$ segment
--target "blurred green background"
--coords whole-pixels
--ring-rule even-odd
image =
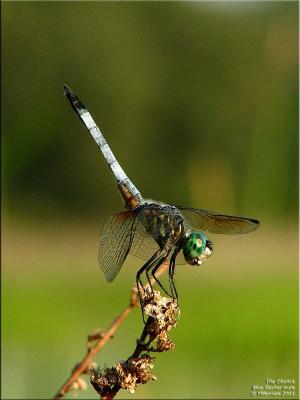
[[[130,257],[113,285],[106,282],[97,264],[98,241],[102,224],[108,216],[124,208],[108,168],[93,141],[68,104],[63,94],[64,82],[78,93],[98,123],[125,171],[145,196],[171,203],[257,218],[263,223],[258,231],[244,236],[211,235],[215,249],[213,256],[201,269],[178,265],[176,279],[180,297],[181,319],[172,336],[176,344],[175,351],[157,355],[154,372],[158,380],[138,388],[136,395],[120,392],[118,398],[250,398],[252,384],[263,385],[267,378],[298,379],[298,2],[153,2],[25,2],[4,2],[2,6],[2,375],[2,398],[51,398],[84,353],[86,335],[97,327],[106,328],[126,303],[140,260]],[[142,327],[140,311],[136,309],[96,359],[99,364],[108,366],[130,355]],[[78,398],[98,398],[91,387]]]

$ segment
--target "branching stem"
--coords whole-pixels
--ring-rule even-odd
[[[60,399],[70,390],[73,384],[77,381],[81,374],[85,373],[89,370],[93,360],[97,354],[114,335],[116,331],[131,311],[136,307],[138,307],[139,303],[136,287],[132,287],[130,302],[115,319],[107,330],[103,332],[100,338],[95,342],[94,346],[89,349],[87,353],[77,365],[73,369],[70,376],[60,388],[57,392],[54,397],[55,400]],[[151,317],[149,317],[145,325],[140,339],[137,344],[136,348],[130,359],[138,356],[141,352],[145,350],[145,344],[142,345],[147,336],[148,325],[151,321]],[[169,263],[164,263],[158,272],[158,276],[162,274],[169,266]],[[106,400],[109,400],[113,398],[119,389],[118,389],[112,397],[107,397]]]

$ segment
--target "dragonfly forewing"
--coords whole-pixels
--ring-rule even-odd
[[[110,282],[113,281],[119,272],[130,250],[133,240],[135,230],[135,226],[137,222],[138,214],[132,210],[119,213],[109,217],[104,226],[101,235],[99,253],[98,258],[100,266],[104,273],[106,280]]]
[[[241,217],[218,214],[214,212],[206,210],[177,206],[177,207],[193,229],[207,231],[211,233],[222,234],[244,234],[253,231],[259,227],[260,223],[256,219]]]

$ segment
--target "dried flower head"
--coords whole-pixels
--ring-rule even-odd
[[[143,301],[145,305],[144,310],[146,314],[152,317],[156,320],[156,326],[157,334],[162,331],[169,331],[176,326],[180,314],[180,310],[176,300],[166,297],[161,296],[160,291],[152,291],[149,287],[145,289],[143,297]]]
[[[157,348],[156,350],[160,352],[169,350],[173,350],[175,348],[175,344],[172,340],[167,334],[166,332],[160,332],[156,340],[157,342]]]
[[[105,368],[101,369],[99,366],[91,371],[91,374],[90,379],[91,383],[97,392],[103,397],[105,396],[112,391],[114,385],[118,383],[118,375],[116,370],[114,367],[110,368]]]
[[[153,377],[150,371],[154,366],[153,362],[153,358],[147,355],[143,355],[143,356],[135,359],[131,359],[125,362],[121,362],[117,363],[116,368],[119,374],[119,383],[121,387],[127,390],[131,393],[134,393],[136,386],[140,384],[144,384],[148,382]]]
[[[97,369],[93,370],[91,376],[91,382],[95,389],[101,396],[105,396],[113,390],[115,386],[128,390],[130,393],[134,393],[136,388],[140,384],[144,384],[150,380],[155,378],[150,371],[153,367],[153,358],[147,355],[144,355],[138,358],[119,362],[113,368]]]
[[[104,398],[111,398],[121,387],[133,394],[138,385],[147,383],[151,379],[157,379],[151,372],[154,365],[153,359],[148,353],[152,351],[156,351],[160,352],[174,349],[175,345],[171,338],[168,336],[168,332],[176,326],[180,314],[180,310],[177,301],[173,299],[161,296],[160,291],[154,291],[148,287],[144,290],[142,298],[145,312],[149,317],[146,323],[140,340],[137,341],[137,347],[133,355],[127,361],[119,361],[116,365],[111,368],[103,368],[105,369],[96,368],[91,371],[91,382],[97,392]],[[156,347],[152,347],[152,343],[156,343]]]

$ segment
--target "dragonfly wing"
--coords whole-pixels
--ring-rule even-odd
[[[141,220],[139,220],[136,225],[136,228],[133,242],[129,253],[136,257],[140,258],[144,260],[148,260],[159,248],[159,246],[150,233],[147,232]]]
[[[108,218],[103,228],[101,235],[99,253],[98,258],[100,266],[104,273],[106,280],[110,282],[113,281],[119,272],[130,250],[132,244],[135,231],[135,226],[138,219],[137,217],[138,213],[131,210],[116,214]]]
[[[177,207],[181,212],[184,218],[190,226],[194,229],[207,231],[212,233],[223,234],[242,234],[250,232],[258,228],[260,224],[257,220],[249,218],[225,215],[215,213],[207,210],[190,208],[186,207],[178,206]]]

